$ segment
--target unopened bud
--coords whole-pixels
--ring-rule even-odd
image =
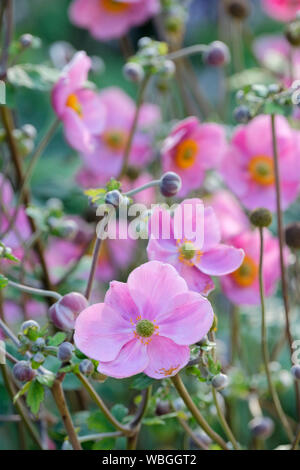
[[[36,375],[36,371],[32,369],[32,368],[29,362],[25,361],[21,361],[14,365],[13,370],[13,374],[16,379],[21,382],[27,382],[32,380]]]
[[[253,436],[260,439],[266,439],[272,435],[274,428],[274,423],[271,418],[265,417],[256,417],[249,423],[249,427]]]
[[[300,19],[298,18],[288,24],[285,30],[285,35],[287,39],[292,46],[296,47],[300,46]]]
[[[76,319],[79,314],[83,310],[88,307],[88,302],[86,298],[80,293],[73,292],[66,295],[56,303],[50,307],[49,312],[49,316],[51,320],[57,328],[64,330],[70,331],[74,329]]]
[[[248,0],[225,0],[225,7],[229,15],[236,19],[241,20],[243,20],[249,16],[250,12],[250,6]]]
[[[247,124],[251,119],[251,115],[250,111],[248,107],[244,105],[241,105],[234,110],[234,119],[240,124]]]
[[[209,44],[207,49],[205,53],[204,54],[204,60],[207,65],[216,66],[222,66],[227,65],[230,61],[230,53],[229,49],[226,44],[220,41],[215,41],[210,44]]]
[[[108,192],[105,197],[105,203],[108,204],[112,205],[113,207],[118,208],[121,204],[123,200],[123,195],[118,190],[115,190]]]
[[[71,343],[67,342],[63,342],[58,348],[57,356],[60,361],[63,362],[67,362],[71,360],[73,353],[75,349],[73,345]]]
[[[285,231],[285,235],[286,243],[290,248],[295,249],[300,249],[300,223],[296,222],[286,227]]]
[[[161,416],[162,416],[171,412],[171,410],[170,405],[168,401],[163,401],[159,400],[157,403],[156,408],[156,415]]]
[[[94,371],[94,366],[92,362],[88,359],[84,359],[79,365],[79,369],[82,374],[86,376],[87,376],[91,375]]]
[[[295,379],[300,381],[300,365],[295,365],[291,368],[291,372]]]
[[[161,178],[160,183],[160,190],[162,195],[166,197],[172,197],[176,195],[179,191],[181,188],[182,183],[181,180],[180,176],[173,172],[169,172],[164,174]]]
[[[29,124],[26,124],[21,127],[21,130],[26,137],[31,139],[33,140],[35,139],[37,135],[37,131],[35,127],[33,125]]]
[[[212,382],[212,386],[217,390],[222,390],[228,386],[228,379],[227,375],[221,373],[213,377]]]
[[[125,64],[123,68],[123,72],[124,78],[132,82],[136,83],[140,83],[143,79],[145,74],[144,71],[143,67],[139,64],[135,62],[129,62]]]
[[[37,334],[40,329],[40,327],[38,323],[36,321],[32,320],[26,320],[21,326],[21,333],[26,336],[30,339],[32,340],[36,340],[37,338]]]
[[[21,36],[19,40],[22,47],[24,48],[28,48],[32,46],[34,41],[34,37],[31,34],[27,33]]]
[[[253,211],[250,215],[250,220],[253,225],[259,228],[267,227],[271,225],[272,221],[272,216],[271,212],[267,209],[263,208],[258,208]]]

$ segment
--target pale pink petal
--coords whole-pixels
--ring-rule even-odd
[[[140,314],[132,298],[126,283],[116,281],[112,281],[108,290],[105,297],[105,304],[109,305],[113,309],[118,312],[124,319],[130,322],[130,319],[134,319]]]
[[[221,244],[216,247],[206,252],[201,256],[199,261],[195,260],[195,265],[202,271],[206,274],[213,276],[222,276],[233,272],[238,269],[241,265],[243,261],[244,257],[244,251],[241,249],[237,249],[233,246],[221,245]]]
[[[125,320],[119,313],[105,304],[94,304],[83,311],[78,317],[75,324],[75,331],[74,340],[78,349],[91,358],[100,361],[110,361],[115,359],[123,345],[130,341],[133,335],[133,330],[130,322]]]
[[[156,379],[160,379],[173,376],[188,363],[190,356],[190,350],[188,346],[179,346],[169,339],[167,338],[157,336],[153,338],[148,347],[149,365],[145,368],[144,373],[149,376]]]
[[[110,377],[119,378],[119,379],[129,377],[135,375],[144,371],[147,366],[149,362],[149,358],[147,352],[147,347],[142,344],[140,340],[133,339],[124,346],[121,350],[118,356],[113,361],[107,362],[100,362],[98,368],[99,372]]]
[[[180,266],[177,268],[180,275],[184,278],[187,283],[189,289],[193,291],[197,292],[203,295],[208,295],[215,287],[213,282],[210,276],[201,272],[198,268],[194,266],[190,266],[184,263],[180,263]]]
[[[75,0],[70,6],[69,12],[70,20],[75,24],[82,27],[89,27],[95,18],[99,16],[99,11],[98,2],[94,0]]]
[[[212,207],[206,207],[204,210],[204,242],[202,248],[204,252],[209,250],[215,247],[220,243],[221,237],[220,223]]]
[[[91,135],[88,129],[84,124],[82,120],[77,114],[77,113],[70,108],[65,110],[63,117],[64,131],[66,139],[70,146],[77,150],[81,152],[92,152],[94,147]]]
[[[102,132],[104,128],[105,124],[106,114],[106,110],[102,104],[101,99],[99,95],[93,91],[88,89],[82,89],[77,92],[77,96],[79,100],[80,104],[82,108],[82,117],[83,121],[91,133],[98,134]]]

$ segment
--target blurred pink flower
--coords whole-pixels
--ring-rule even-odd
[[[229,191],[223,190],[219,190],[205,201],[207,206],[211,206],[215,213],[219,223],[221,231],[221,237],[223,241],[225,241],[233,237],[250,228],[250,223],[248,218],[237,200]]]
[[[94,173],[103,179],[107,179],[113,176],[118,177],[122,169],[125,147],[134,118],[136,107],[134,101],[119,88],[111,87],[101,92],[99,96],[101,106],[106,110],[107,117],[104,128],[94,139],[94,152],[84,152],[82,156],[86,168],[92,173]],[[160,111],[158,106],[146,103],[141,107],[137,131],[133,140],[129,161],[132,166],[141,167],[145,167],[153,157],[152,138],[149,129],[160,121]]]
[[[298,48],[292,47],[284,36],[275,34],[267,34],[269,35],[264,35],[254,40],[253,45],[254,53],[261,64],[281,79],[286,86],[290,86],[293,81],[293,77],[291,77],[291,69],[290,62],[292,59],[293,67],[293,76],[298,77],[300,73],[300,52]]]
[[[52,105],[58,117],[63,123],[65,136],[70,146],[81,152],[90,152],[94,150],[92,136],[99,133],[103,130],[105,117],[105,111],[102,105],[98,94],[86,87],[85,83],[88,76],[88,72],[91,67],[91,60],[83,50],[76,53],[70,63],[64,68],[58,81],[55,85],[52,91]]]
[[[221,283],[222,289],[228,298],[234,303],[240,305],[260,305],[259,281],[258,274],[259,264],[260,242],[258,230],[256,231],[249,231],[239,235],[230,240],[234,247],[245,250],[245,255],[244,262],[238,270],[231,274],[221,278]],[[279,246],[277,238],[274,238],[268,230],[264,230],[264,265],[263,272],[265,292],[265,296],[271,296],[274,292],[276,288],[276,284],[280,277]],[[288,249],[284,252],[287,259]]]
[[[267,14],[271,17],[277,20],[281,21],[286,22],[290,21],[295,18],[297,13],[300,9],[300,0],[262,0],[262,5]]]
[[[129,31],[131,27],[142,24],[154,15],[160,11],[160,4],[159,0],[74,0],[70,7],[69,13],[71,21],[78,26],[88,29],[92,35],[97,39],[106,40],[123,37]]]
[[[182,239],[176,239],[176,232],[180,233],[176,224],[182,224],[183,229],[182,233],[186,234],[184,230],[184,225],[190,223],[189,216],[195,226],[197,214],[197,205],[202,201],[198,199],[187,199],[176,208],[173,219],[169,212],[162,208],[156,208],[150,220],[150,235],[147,250],[148,256],[150,260],[157,260],[171,264],[186,281],[189,288],[195,291],[206,295],[213,290],[214,286],[211,276],[223,276],[232,272],[240,266],[243,260],[244,255],[243,251],[220,243],[221,237],[220,227],[216,216],[213,209],[209,207],[204,208],[204,238],[200,245],[195,236]],[[167,223],[170,227],[170,237],[166,240],[161,236],[163,224],[164,231]],[[190,206],[191,209],[190,214],[186,215],[183,209],[183,205]],[[158,225],[161,229],[157,232]],[[181,212],[182,216],[177,217]]]
[[[226,149],[226,141],[225,132],[222,126],[212,123],[205,123],[201,124],[196,117],[190,117],[176,124],[169,136],[165,141],[162,151],[162,163],[164,172],[172,171],[178,174],[182,180],[182,187],[177,196],[184,197],[192,190],[199,189],[204,180],[206,170],[217,167]]]
[[[274,212],[276,208],[275,173],[274,169],[271,124],[270,115],[262,115],[253,119],[249,124],[238,127],[232,138],[231,145],[224,157],[221,171],[227,185],[244,205],[247,209],[252,210],[259,207],[264,207]],[[279,159],[282,200],[282,206],[285,210],[298,196],[300,188],[300,162],[299,155],[300,147],[299,132],[291,128],[287,120],[282,116],[276,116],[276,131]]]
[[[188,290],[187,284],[170,265],[152,261],[137,268],[129,276],[127,283],[113,281],[106,295],[104,303],[90,306],[80,314],[76,322],[74,339],[77,347],[86,355],[100,362],[98,368],[99,372],[117,378],[128,377],[143,372],[147,375],[156,379],[173,376],[188,363],[190,356],[189,345],[194,344],[204,337],[211,327],[213,320],[213,311],[209,302],[199,294]]]

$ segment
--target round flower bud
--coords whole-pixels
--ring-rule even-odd
[[[160,400],[157,402],[156,409],[156,415],[161,416],[167,414],[171,412],[171,409],[169,404],[168,401],[164,401]]]
[[[122,194],[118,190],[115,190],[108,192],[105,197],[105,203],[108,204],[112,205],[113,207],[117,208],[121,205],[123,198]]]
[[[40,326],[39,325],[36,321],[32,320],[26,320],[21,326],[21,333],[22,333],[26,336],[30,336],[31,334],[32,333],[37,332],[40,330]]]
[[[166,197],[172,197],[176,195],[179,191],[181,188],[182,183],[181,180],[180,176],[173,172],[167,172],[161,177],[160,184],[160,190],[162,195]]]
[[[205,53],[204,54],[204,60],[207,65],[216,66],[222,66],[227,65],[230,61],[230,53],[229,49],[226,44],[220,41],[215,41],[210,44],[209,44],[207,49]]]
[[[286,244],[291,248],[296,249],[300,249],[300,222],[296,222],[287,226],[285,230],[285,234]]]
[[[250,6],[248,2],[248,0],[225,0],[225,7],[228,14],[234,18],[239,20],[243,20],[249,16],[250,12]]]
[[[250,421],[249,426],[251,432],[254,437],[261,439],[266,439],[272,435],[274,428],[274,424],[273,420],[267,417],[257,417]]]
[[[168,79],[172,78],[174,76],[176,69],[175,63],[171,60],[165,60],[165,61],[161,69],[160,68],[160,73],[163,78]]]
[[[63,362],[67,362],[71,360],[73,353],[73,352],[75,349],[73,345],[71,343],[67,342],[62,342],[58,348],[57,356],[60,361]]]
[[[294,377],[296,380],[300,380],[300,365],[295,365],[291,368],[291,372]]]
[[[251,115],[250,111],[248,107],[244,105],[240,105],[242,106],[238,106],[234,111],[234,119],[240,124],[247,124],[251,119]]]
[[[152,43],[152,39],[148,37],[143,37],[139,39],[138,43],[138,47],[141,48],[148,47]]]
[[[292,46],[296,47],[300,46],[300,19],[298,18],[288,24],[285,30],[285,35],[287,39]]]
[[[224,374],[221,373],[213,377],[212,382],[212,386],[217,390],[222,390],[228,386],[228,377]]]
[[[79,365],[79,369],[82,374],[86,376],[87,376],[91,375],[94,371],[94,366],[92,362],[88,359],[84,359]]]
[[[45,357],[41,352],[37,352],[33,357],[33,362],[37,364],[43,364],[44,360],[45,362]]]
[[[33,125],[29,124],[26,124],[21,127],[21,130],[26,137],[33,140],[35,139],[37,135],[37,131],[35,127]]]
[[[135,62],[129,62],[125,64],[123,68],[123,72],[124,78],[128,80],[129,81],[136,83],[140,83],[143,79],[145,74],[144,71],[143,67],[139,64]]]
[[[40,337],[36,339],[36,340],[32,345],[31,350],[34,352],[36,352],[43,349],[45,346],[45,342],[44,338]]]
[[[21,36],[19,40],[20,43],[23,48],[28,48],[32,46],[34,41],[34,37],[31,34],[27,33]]]
[[[50,307],[49,311],[49,315],[50,319],[54,324],[58,328],[63,330],[70,331],[74,329],[76,319],[79,314],[83,310],[88,307],[88,302],[86,298],[80,293],[73,292],[66,295],[56,303]]]
[[[272,221],[272,216],[271,212],[267,209],[263,208],[258,208],[253,211],[250,215],[250,220],[253,225],[260,228],[267,227],[271,225]]]
[[[32,369],[32,368],[29,362],[25,361],[21,361],[14,365],[13,370],[13,374],[16,379],[21,382],[27,382],[32,380],[36,375],[36,371]]]

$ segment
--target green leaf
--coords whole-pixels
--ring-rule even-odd
[[[46,371],[48,372],[44,372],[42,375],[38,375],[36,379],[41,385],[44,385],[48,387],[52,387],[53,384],[55,379],[55,374],[49,371]]]
[[[97,410],[88,417],[87,421],[87,425],[90,430],[95,431],[100,433],[105,432],[109,432],[114,430],[114,428],[103,415],[102,412]]]
[[[264,106],[264,113],[267,114],[282,114],[284,115],[285,113],[284,108],[279,105],[273,102],[266,102]]]
[[[48,345],[50,346],[54,346],[54,347],[58,346],[66,339],[67,335],[63,332],[57,332],[53,337],[49,337],[48,340]]]
[[[8,279],[4,276],[1,274],[0,275],[0,290],[4,288],[8,285]]]
[[[31,382],[28,382],[23,385],[23,386],[14,397],[13,399],[13,403],[16,403],[19,398],[27,392],[31,384]]]
[[[113,450],[115,447],[115,439],[111,438],[105,438],[93,444],[92,449],[93,450]]]
[[[151,385],[156,382],[156,380],[149,377],[142,373],[135,376],[130,388],[132,388],[138,390],[142,390],[149,387]]]
[[[42,385],[37,381],[35,380],[30,383],[30,387],[29,387],[26,399],[26,402],[30,409],[35,416],[38,412],[40,408],[40,406],[44,399],[44,389]]]
[[[121,404],[117,404],[113,406],[111,410],[112,415],[120,422],[122,422],[126,416],[127,416],[129,411],[128,408]]]
[[[117,179],[111,178],[109,182],[106,184],[106,188],[107,192],[115,190],[119,190],[121,187],[121,182],[116,180]]]

